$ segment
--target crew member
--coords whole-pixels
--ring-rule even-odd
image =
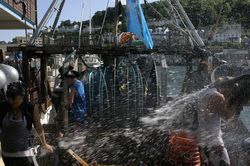
[[[83,83],[79,80],[77,79],[79,75],[79,73],[75,71],[71,70],[65,74],[65,79],[67,84],[70,88],[69,102],[70,112],[69,116],[70,118],[70,122],[78,122],[82,123],[84,121],[86,114],[86,103],[85,92]]]
[[[239,114],[242,109],[242,106],[247,103],[250,98],[250,75],[245,75],[235,78],[220,78],[212,85],[203,91],[199,94],[198,103],[198,134],[199,142],[203,153],[203,159],[206,158],[209,164],[215,166],[229,166],[230,162],[229,157],[222,138],[221,125],[221,118],[229,119],[235,116],[233,115]]]
[[[201,61],[198,66],[196,71],[192,72],[190,76],[190,78],[188,78],[186,83],[184,87],[183,88],[183,92],[188,94],[202,89],[206,86],[210,84],[210,80],[209,76],[208,67],[207,63],[205,61]]]
[[[48,152],[53,152],[53,147],[47,144],[45,139],[44,130],[40,122],[40,114],[37,105],[34,106],[30,103],[25,101],[26,87],[20,82],[15,82],[8,85],[6,94],[7,98],[7,101],[1,102],[0,105],[1,110],[0,111],[0,126],[1,132],[0,136],[1,140],[2,156],[5,166],[30,166],[34,165],[35,161],[35,150],[33,147],[33,141],[32,126],[33,124],[37,132],[42,145]]]

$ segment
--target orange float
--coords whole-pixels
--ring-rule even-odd
[[[186,132],[182,132],[184,131],[181,132],[171,133],[169,139],[169,145],[168,160],[170,163],[170,164],[178,166],[200,166],[201,164],[201,162],[199,148],[198,142],[195,137],[194,137]]]
[[[123,32],[120,36],[120,41],[119,42],[121,47],[124,47],[126,43],[127,43],[131,40],[132,36],[133,35],[129,32]]]

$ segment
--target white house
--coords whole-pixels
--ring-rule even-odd
[[[218,28],[217,32],[213,35],[213,42],[220,42],[218,43],[230,42],[241,43],[241,40],[242,28],[240,24],[227,24],[223,25],[224,26]]]

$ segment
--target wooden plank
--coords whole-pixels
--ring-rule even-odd
[[[90,166],[82,159],[81,158],[81,157],[75,153],[72,149],[68,149],[67,152],[75,159],[83,166]]]

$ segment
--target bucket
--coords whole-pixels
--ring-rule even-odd
[[[168,143],[169,143],[168,161],[171,163],[169,164],[175,165],[196,166],[200,166],[201,164],[199,148],[196,138],[186,132],[182,132],[171,133],[169,139]]]

